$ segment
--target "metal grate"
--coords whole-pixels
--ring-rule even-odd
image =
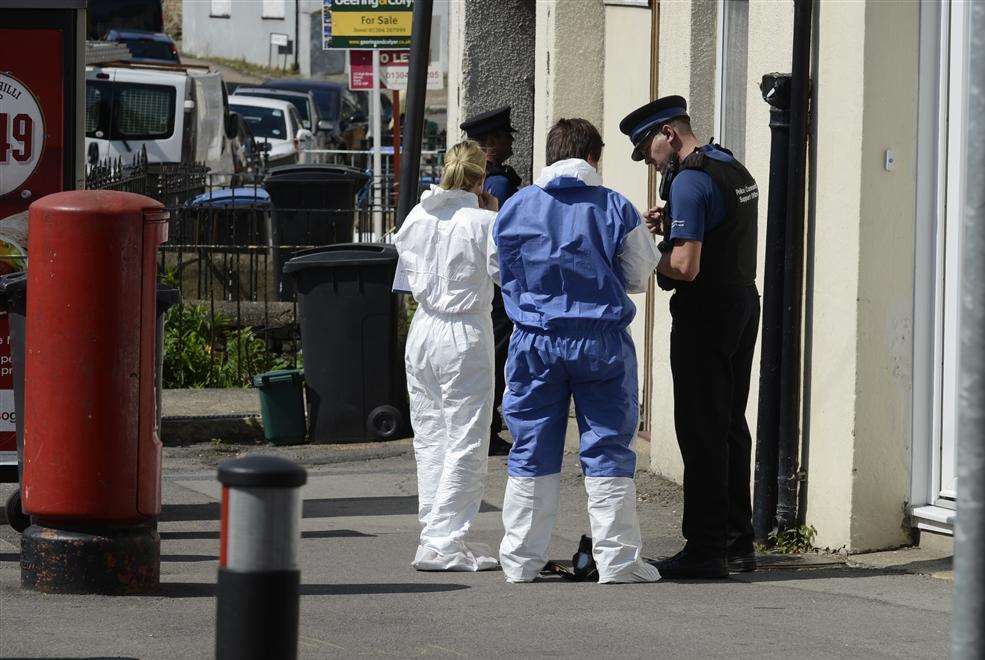
[[[86,115],[85,132],[88,134],[94,133],[99,127],[101,118],[102,100],[102,93],[100,89],[92,85],[86,85]]]
[[[141,136],[164,135],[171,134],[169,125],[171,115],[172,93],[166,89],[157,89],[147,86],[142,86],[121,90],[118,97],[119,105],[119,132],[125,136]]]

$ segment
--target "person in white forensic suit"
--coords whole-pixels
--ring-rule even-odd
[[[425,571],[478,571],[498,568],[499,564],[491,549],[467,540],[469,529],[480,507],[485,478],[494,392],[494,339],[491,315],[494,281],[498,281],[498,260],[491,234],[499,202],[483,189],[486,170],[486,155],[475,141],[465,141],[448,149],[441,183],[423,194],[421,202],[410,211],[394,240],[399,256],[393,291],[411,293],[418,305],[407,339],[405,359],[418,479],[419,517],[422,528],[413,567]]]

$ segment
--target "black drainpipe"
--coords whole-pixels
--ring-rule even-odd
[[[762,340],[755,462],[753,522],[756,542],[763,543],[774,528],[777,505],[777,481],[780,401],[781,395],[780,380],[783,319],[784,282],[787,210],[787,186],[790,133],[790,109],[791,75],[774,73],[764,75],[760,87],[764,99],[770,106],[771,149],[766,237],[762,318]]]
[[[790,136],[788,171],[788,220],[784,266],[783,309],[783,339],[781,359],[778,464],[777,528],[784,531],[797,523],[798,483],[800,476],[798,466],[800,430],[801,343],[802,323],[804,258],[806,167],[810,89],[810,61],[813,0],[795,0],[791,93]]]

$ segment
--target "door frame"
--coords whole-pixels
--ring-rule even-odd
[[[960,206],[948,200],[960,200],[962,142],[960,138],[963,122],[960,99],[966,91],[963,65],[953,66],[954,53],[964,53],[964,31],[959,29],[967,19],[967,7],[962,3],[921,0],[918,113],[917,190],[914,313],[914,352],[911,487],[911,514],[916,528],[953,534],[955,495],[941,480],[945,461],[953,461],[953,453],[946,452],[945,443],[949,439],[953,447],[957,417],[956,399],[958,307],[960,280]]]

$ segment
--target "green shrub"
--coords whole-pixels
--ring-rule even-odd
[[[775,530],[769,534],[767,541],[760,549],[761,551],[782,554],[801,554],[815,550],[813,543],[816,536],[816,529],[812,526],[802,525],[783,531]]]
[[[213,314],[203,305],[176,305],[167,312],[165,320],[163,383],[165,388],[223,388],[248,386],[253,375],[267,371],[293,366],[285,359],[270,352],[261,338],[257,337],[251,328],[234,329],[230,320],[220,314]]]

